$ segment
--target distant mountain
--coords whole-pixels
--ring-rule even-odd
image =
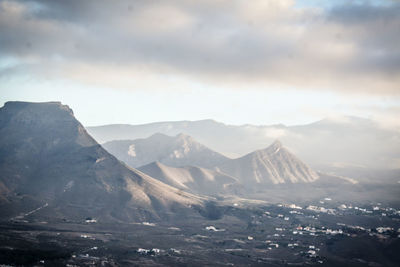
[[[281,140],[288,148],[314,168],[324,171],[330,171],[332,166],[356,166],[366,168],[400,168],[400,132],[382,128],[372,120],[353,117],[344,117],[340,118],[329,118],[310,124],[294,126],[276,125],[259,126],[251,125],[243,125],[237,126],[225,124],[211,120],[166,122],[162,122],[139,125],[107,125],[87,128],[94,138],[100,142],[104,142],[114,140],[146,138],[155,133],[160,133],[171,135],[182,133],[189,135],[211,149],[232,158],[237,158],[256,150],[277,139]]]
[[[282,145],[280,141],[276,141],[266,149],[256,151],[239,158],[228,161],[215,168],[219,171],[222,171],[238,178],[242,184],[252,186],[256,185],[269,184],[302,183],[307,183],[316,181],[319,177],[318,173],[314,171],[301,161],[284,147]]]
[[[103,220],[137,221],[152,218],[165,218],[175,214],[192,213],[194,207],[201,208],[204,199],[181,191],[163,183],[139,171],[127,167],[104,149],[88,134],[84,128],[75,118],[70,108],[58,102],[38,103],[16,102],[7,102],[0,110],[0,211],[2,219],[13,217],[22,218],[36,216],[43,218],[53,218],[72,220],[82,220],[87,217],[91,217]]]
[[[154,162],[147,165],[140,167],[139,170],[165,183],[177,188],[187,191],[199,194],[206,195],[234,194],[236,195],[240,194],[243,190],[242,186],[238,183],[237,179],[233,177],[221,172],[193,166],[187,166],[180,168],[170,167],[158,162]]]
[[[157,133],[145,139],[127,140],[113,141],[103,144],[104,148],[119,159],[123,161],[131,167],[139,167],[157,161],[169,166],[179,167],[188,165],[209,168],[225,162],[228,158],[214,151],[199,143],[189,136],[184,134],[179,134],[173,137],[158,133]]]
[[[95,137],[98,142],[103,143],[114,140],[132,140],[140,138],[146,138],[156,133],[161,133],[166,135],[173,136],[182,133],[192,136],[206,136],[210,137],[214,134],[218,135],[226,129],[228,125],[211,120],[201,120],[199,121],[182,121],[160,122],[139,125],[119,124],[87,127],[88,132]],[[208,130],[214,130],[214,133],[212,132],[207,133]],[[201,139],[195,138],[199,140]]]

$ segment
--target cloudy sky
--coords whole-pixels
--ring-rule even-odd
[[[152,0],[130,1],[82,0],[60,1],[49,0],[15,1],[0,1],[0,105],[9,100],[42,101],[58,100],[72,107],[79,120],[87,126],[112,123],[142,123],[167,120],[193,120],[211,118],[230,124],[264,124],[283,123],[289,125],[307,123],[326,117],[349,115],[371,118],[380,122],[382,126],[400,128],[400,26],[400,1],[390,0],[373,1],[331,0]]]

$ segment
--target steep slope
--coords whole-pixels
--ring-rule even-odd
[[[72,110],[59,102],[37,103],[15,102],[7,102],[0,110],[0,210],[3,219],[13,216],[48,216],[52,218],[63,218],[77,220],[88,217],[95,217],[104,220],[113,220],[136,221],[151,218],[158,218],[180,213],[192,212],[190,207],[201,207],[203,200],[193,195],[182,192],[146,175],[139,171],[127,167],[106,151],[90,136],[79,122],[74,118]]]
[[[215,168],[238,178],[240,182],[245,185],[268,184],[301,183],[305,183],[312,182],[318,179],[319,175],[298,159],[292,154],[278,141],[276,141],[266,149],[253,152],[237,159],[231,160]]]
[[[103,145],[106,150],[130,166],[135,168],[157,161],[167,165],[177,167],[190,165],[208,168],[223,163],[224,162],[229,159],[199,143],[191,137],[183,134],[179,134],[173,137],[158,133],[144,139],[130,140],[114,141],[108,142]]]
[[[177,188],[187,191],[200,194],[207,195],[232,194],[240,194],[243,189],[241,185],[238,183],[237,179],[221,172],[193,166],[187,166],[180,168],[174,167],[170,167],[158,162],[154,162],[147,165],[140,167],[139,170],[165,183]]]

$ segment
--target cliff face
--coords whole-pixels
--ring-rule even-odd
[[[181,192],[174,188],[164,184],[138,171],[127,167],[106,151],[88,134],[84,128],[75,118],[70,108],[58,102],[38,103],[14,102],[8,102],[0,110],[0,211],[7,217],[25,214],[34,209],[46,205],[43,209],[28,216],[36,216],[43,215],[64,218],[81,219],[88,216],[131,221],[142,220],[148,218],[160,218],[174,212],[190,213],[191,206],[201,206],[203,200],[193,195]]]

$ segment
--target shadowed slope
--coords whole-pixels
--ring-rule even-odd
[[[192,206],[202,206],[202,199],[164,184],[138,171],[127,167],[106,151],[90,136],[79,122],[74,118],[72,110],[58,102],[40,103],[8,102],[0,110],[0,210],[3,218],[18,215],[23,217],[31,211],[39,207],[45,207],[29,216],[40,214],[57,218],[80,219],[90,216],[106,219],[116,219],[128,221],[165,217],[173,214],[190,212]]]

